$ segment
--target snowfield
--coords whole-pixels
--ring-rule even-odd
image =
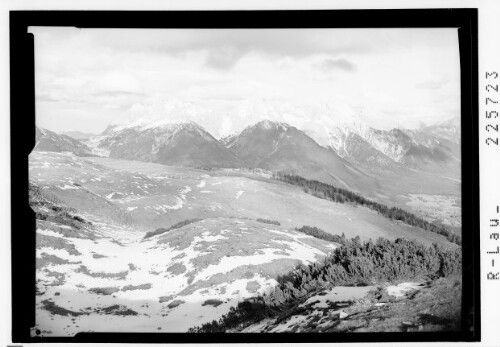
[[[414,282],[404,282],[406,283],[401,283],[397,285],[389,286],[386,288],[388,295],[392,296],[397,297],[397,298],[402,297],[407,293],[411,291],[418,290],[423,286],[423,284]]]
[[[326,332],[336,326],[340,320],[345,319],[349,315],[343,311],[359,299],[364,298],[368,293],[376,288],[375,286],[355,287],[348,287],[340,286],[325,290],[311,297],[303,303],[298,306],[295,312],[291,312],[288,316],[277,319],[266,319],[246,327],[239,332],[247,333],[252,332],[256,333],[305,332]]]
[[[267,239],[257,241],[256,237],[265,237],[267,230],[254,221],[244,223],[258,235],[253,235],[254,243],[245,249],[245,245],[237,246],[234,239],[242,239],[240,225],[231,220],[218,220],[214,219],[194,223],[170,232],[167,237],[160,235],[143,241],[143,235],[131,230],[123,229],[112,237],[104,232],[101,236],[97,227],[96,234],[100,236],[95,240],[69,238],[48,229],[38,229],[37,234],[57,239],[64,239],[74,247],[70,254],[67,250],[51,246],[37,248],[38,265],[37,278],[39,293],[37,300],[37,327],[49,335],[72,335],[80,331],[156,331],[159,327],[163,331],[182,332],[193,326],[217,319],[240,300],[261,293],[275,284],[272,267],[284,266],[290,270],[301,261],[313,261],[327,254],[326,247],[308,245],[315,239],[290,231],[290,237],[285,230],[275,240],[270,232]],[[108,307],[119,305],[126,314],[102,314]],[[213,225],[220,225],[225,232],[223,236]],[[258,291],[250,290],[249,282],[258,287]],[[234,249],[227,251],[228,243],[235,245]],[[243,248],[249,255],[238,255]],[[215,300],[215,305],[205,304],[211,300]],[[285,239],[289,240],[285,245],[279,244]],[[109,324],[95,324],[95,320]],[[63,274],[62,282],[57,274]],[[56,314],[63,311],[68,314]]]
[[[367,286],[363,287],[337,287],[327,292],[322,295],[317,295],[310,297],[307,301],[300,305],[301,307],[310,305],[314,308],[328,308],[330,303],[349,301],[353,301],[357,299],[365,296],[369,291],[375,288],[372,286]]]

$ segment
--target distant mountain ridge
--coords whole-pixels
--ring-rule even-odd
[[[35,132],[35,146],[33,150],[37,151],[60,152],[72,152],[78,156],[87,156],[91,155],[91,149],[86,145],[80,141],[66,135],[56,133],[46,129],[36,127]]]
[[[321,146],[313,139],[300,130],[286,123],[264,120],[243,130],[239,135],[234,137],[227,143],[227,147],[235,153],[247,167],[257,167],[274,171],[293,173],[320,180],[355,190],[369,190],[376,186],[376,181],[357,169],[339,156],[335,152]]]
[[[66,130],[68,131],[64,131],[60,134],[68,136],[74,138],[72,139],[83,140],[88,139],[96,135],[97,134],[83,132],[75,130]]]
[[[142,124],[132,124],[128,126],[110,126],[100,135],[93,138],[86,142],[96,155],[102,155],[114,158],[136,160],[170,165],[185,166],[224,167],[236,167],[240,165],[239,159],[210,134],[195,122],[177,122],[161,124],[154,126],[146,126]]]
[[[259,168],[293,174],[374,196],[391,188],[397,182],[396,194],[404,188],[404,177],[413,176],[413,191],[420,192],[417,183],[423,179],[428,180],[437,175],[448,181],[443,192],[456,191],[451,187],[452,181],[460,181],[460,133],[459,120],[450,120],[438,125],[412,130],[402,129],[380,130],[372,128],[361,122],[345,123],[333,128],[325,127],[324,132],[303,131],[285,122],[263,120],[244,129],[239,133],[217,139],[196,122],[177,122],[158,120],[151,122],[143,119],[122,125],[111,125],[102,133],[89,139],[79,141],[66,136],[43,130],[44,135],[35,150],[58,151],[72,151],[78,155],[98,156],[158,163],[167,165],[206,168]]]
[[[394,128],[390,130],[379,130],[358,122],[353,124],[343,124],[333,128],[325,128],[323,135],[311,131],[311,135],[315,138],[324,146],[332,149],[340,156],[351,163],[366,166],[390,167],[399,166],[407,167],[411,169],[422,169],[430,172],[441,171],[445,172],[454,171],[459,172],[460,154],[460,118],[455,118],[436,125],[411,130]]]

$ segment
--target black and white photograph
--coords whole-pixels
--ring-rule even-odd
[[[291,333],[434,332],[460,331],[462,322],[462,237],[460,60],[457,28],[291,29],[82,29],[71,27],[31,27],[35,44],[36,145],[29,157],[29,203],[36,215],[36,331],[43,336],[73,336],[80,332]]]
[[[36,328],[45,336],[73,335],[79,332],[325,332],[452,331],[460,328],[461,303],[460,86],[457,30],[449,29],[180,29],[176,30],[43,28],[32,28],[35,37],[36,107],[36,145],[29,158],[30,204],[37,218],[36,277]]]

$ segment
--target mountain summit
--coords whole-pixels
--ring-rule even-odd
[[[366,125],[353,124],[341,124],[331,127],[326,126],[322,132],[310,132],[311,136],[324,146],[334,151],[341,157],[356,166],[370,169],[404,167],[436,173],[459,172],[460,156],[460,121],[458,117],[436,125],[414,129],[405,129],[395,128],[388,130],[375,129]]]
[[[69,136],[61,134],[58,134],[54,132],[40,127],[36,127],[35,132],[35,141],[36,139],[34,150],[36,151],[59,152],[72,152],[76,155],[81,156],[85,156],[90,155],[91,149],[84,144],[77,140]]]
[[[145,125],[141,123],[132,123],[126,126],[118,126],[106,129],[105,133],[87,142],[97,153],[105,151],[109,157],[144,161],[170,165],[185,166],[232,167],[240,165],[238,158],[198,124],[194,122],[181,122],[169,123],[164,122],[160,123]]]
[[[263,120],[252,126],[247,127],[238,135],[233,137],[230,141],[226,143],[226,147],[230,149],[242,159],[246,166],[254,167],[259,166],[260,162],[273,153],[279,150],[280,146],[283,146],[284,142],[283,141],[290,126],[285,123],[274,122],[269,120]]]
[[[375,181],[352,166],[333,151],[323,147],[305,133],[286,123],[264,120],[243,130],[240,135],[234,137],[227,143],[227,147],[235,153],[247,167],[257,167],[269,170],[287,172],[330,183],[355,190],[368,189],[375,187]]]
[[[455,119],[436,125],[413,130],[403,129],[380,130],[372,128],[363,122],[351,123],[345,122],[335,126],[325,123],[321,134],[311,130],[306,133],[287,123],[266,119],[247,127],[239,133],[224,137],[218,140],[196,122],[173,121],[169,118],[152,120],[142,119],[123,125],[111,125],[102,133],[82,142],[69,137],[44,130],[37,130],[37,150],[48,151],[71,151],[79,155],[90,155],[157,163],[175,166],[221,168],[260,168],[272,171],[293,174],[377,197],[382,190],[404,191],[410,186],[418,186],[422,180],[443,181],[439,186],[454,186],[443,191],[453,190],[460,180],[460,121]],[[413,177],[413,184],[408,184],[409,177]]]

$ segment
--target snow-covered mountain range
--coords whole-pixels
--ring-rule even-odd
[[[360,121],[345,122],[332,126],[325,125],[321,131],[306,129],[301,136],[311,138],[322,147],[330,149],[346,160],[358,163],[376,160],[379,164],[387,164],[391,161],[405,165],[409,156],[414,156],[417,152],[431,160],[446,159],[446,151],[456,153],[460,143],[460,121],[458,117],[436,125],[413,130],[396,128],[389,130],[375,129]],[[101,134],[82,141],[86,145],[91,147],[98,156],[108,152],[111,157],[129,156],[140,159],[150,153],[149,161],[163,161],[162,155],[156,156],[161,148],[176,146],[176,140],[188,134],[204,145],[210,144],[214,151],[225,152],[224,147],[238,151],[242,137],[247,141],[252,137],[252,144],[258,147],[246,149],[257,154],[267,149],[265,144],[276,140],[279,132],[283,133],[293,126],[286,123],[264,120],[245,128],[241,133],[223,136],[219,141],[196,122],[175,122],[163,120],[149,121],[145,118],[123,125],[111,125]],[[36,137],[43,139],[42,145],[50,140],[53,144],[71,141],[71,145],[58,146],[62,148],[73,145],[82,146],[66,135],[55,138],[58,134],[45,130],[41,134],[39,129]],[[222,166],[227,166],[231,155],[225,154],[222,158]],[[259,155],[268,154],[276,150],[274,145]],[[130,144],[135,145],[131,153],[123,149],[130,150]],[[148,148],[142,148],[146,143]],[[189,146],[183,150],[189,151]],[[219,166],[214,161],[213,166]]]
[[[406,129],[394,128],[390,130],[383,130],[375,129],[359,121],[340,124],[332,128],[325,127],[321,133],[311,131],[309,134],[322,145],[332,149],[347,160],[361,163],[375,161],[381,164],[387,164],[388,160],[382,160],[388,158],[397,163],[404,164],[410,164],[409,159],[418,152],[428,160],[438,161],[446,158],[446,152],[456,152],[460,143],[460,121],[458,117],[439,124],[418,129]]]
[[[361,121],[347,118],[337,125],[326,124],[321,130],[301,129],[284,122],[263,120],[244,129],[239,133],[225,136],[218,140],[196,122],[157,120],[152,122],[146,118],[125,124],[109,126],[102,134],[81,141],[43,129],[38,129],[36,150],[62,152],[69,151],[81,156],[97,156],[157,163],[175,166],[214,168],[260,168],[268,170],[286,172],[321,181],[368,194],[380,190],[380,184],[391,180],[395,176],[407,176],[416,172],[421,172],[460,181],[460,123],[458,118],[435,125],[418,129],[400,129],[382,130],[371,127]]]

